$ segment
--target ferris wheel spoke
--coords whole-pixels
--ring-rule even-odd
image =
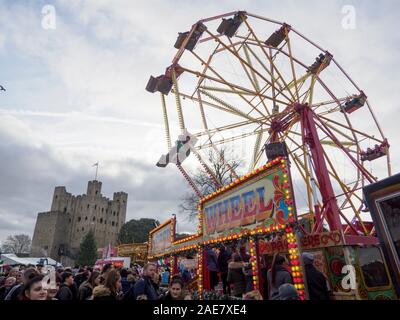
[[[222,44],[221,45],[225,47],[226,49],[243,63],[245,64],[254,71],[254,73],[258,75],[262,80],[271,85],[272,85],[268,79],[264,77],[261,73],[248,64],[244,59],[239,56],[230,48],[228,48],[226,44],[221,41],[222,40],[214,36],[210,31],[206,30],[207,33],[216,38],[214,39]],[[293,101],[282,92],[281,93],[289,102]],[[265,70],[269,73],[270,73],[268,69]]]
[[[254,170],[255,167],[257,162],[256,159],[257,159],[257,155],[259,151],[260,146],[263,133],[262,131],[261,131],[257,133],[256,141],[253,149],[253,153],[250,168],[250,170]]]
[[[351,199],[351,195],[348,194],[351,192],[349,188],[345,185],[338,175],[338,174],[334,166],[324,150],[323,151],[324,155],[331,170],[332,171],[328,170],[329,174],[337,181],[343,192],[347,200],[351,206],[354,212],[360,220],[363,230],[364,228],[365,235],[369,234],[368,233],[362,221],[360,216],[358,210]],[[345,206],[345,201],[344,204]]]
[[[332,99],[336,101],[336,102],[340,109],[341,107],[340,102],[337,98],[322,80],[317,74],[316,77],[318,81],[329,95],[330,95]],[[354,139],[354,140],[357,144],[358,147],[359,142],[355,133],[354,129],[353,129],[350,121],[348,116],[346,112],[343,112],[343,114],[349,127],[350,127],[351,133]],[[360,151],[359,149],[358,151]]]
[[[164,123],[164,126],[167,144],[167,150],[170,150],[171,148],[171,142],[169,124],[167,110],[166,105],[165,98],[164,94],[160,93],[161,97],[162,107]]]
[[[288,35],[288,31],[287,30],[285,31],[286,35],[286,41],[288,48],[290,61],[292,74],[293,80],[292,80],[294,84],[297,101],[300,101],[299,94],[299,90],[297,85],[296,76],[294,65],[294,63],[292,51],[290,39]]]
[[[245,133],[235,136],[224,139],[217,141],[212,142],[214,143],[206,143],[195,148],[199,150],[202,149],[210,148],[211,144],[218,145],[235,141],[237,140],[246,138],[251,136],[256,135],[261,132],[265,132],[269,130],[267,129],[260,129],[262,130],[257,130],[253,132]]]
[[[377,180],[369,171],[365,169],[359,161],[352,156],[351,155],[345,147],[341,145],[341,144],[333,134],[330,130],[328,126],[316,116],[315,119],[318,120],[316,123],[317,126],[338,145],[340,146],[342,150],[349,158],[354,164],[363,174],[364,177],[371,183],[375,182]]]
[[[373,136],[366,134],[366,133],[345,125],[332,119],[330,119],[324,116],[320,115],[318,115],[318,117],[324,120],[326,125],[333,130],[344,136],[351,141],[355,143],[356,143],[356,141],[337,129],[331,124],[327,123],[328,122],[332,123],[336,125],[346,129],[350,131],[353,131],[365,137],[380,143],[383,143],[383,140],[380,140]]]
[[[309,212],[310,217],[310,221],[313,226],[314,222],[314,208],[312,207],[313,203],[312,201],[313,193],[310,181],[309,180],[309,175],[307,175],[308,170],[307,169],[296,154],[289,150],[288,151],[288,152],[294,163],[304,182],[306,186],[307,200],[307,204]],[[317,204],[320,205],[318,201],[317,200]]]
[[[232,90],[237,92],[237,95],[249,105],[253,110],[257,112],[261,115],[264,116],[264,115],[259,109],[255,108],[249,100],[248,100],[242,95],[235,90],[234,86],[231,86],[229,82],[228,82],[217,72],[211,67],[209,67],[209,70],[215,74],[222,82],[229,86]],[[195,53],[193,51],[192,54],[196,57],[203,63],[205,62]],[[257,92],[252,91],[254,92],[257,96]]]
[[[258,38],[254,31],[246,20],[244,22],[249,30],[252,34],[258,44],[260,48],[263,52],[269,61],[272,66],[272,70],[274,70],[281,79],[285,87],[289,87],[288,86],[282,75],[279,71],[277,67],[275,65],[272,59],[266,51],[264,47]],[[292,102],[296,101],[296,99],[292,92],[289,89],[288,91],[291,96],[291,99],[286,97],[286,95],[284,95],[288,100]]]
[[[214,57],[215,53],[218,48],[220,44],[218,43],[215,50],[214,51],[209,57],[202,71],[202,74],[206,74],[208,68],[210,64],[213,57]],[[193,97],[195,93],[200,86],[203,82],[205,78],[206,77],[201,76],[198,81],[196,86],[192,94]]]
[[[244,45],[243,50],[245,53],[246,58],[247,62],[247,66],[249,66],[249,70],[247,70],[246,66],[242,60],[241,57],[239,60],[242,67],[246,75],[253,87],[255,91],[259,94],[260,90],[259,84],[252,64]],[[261,100],[265,110],[268,115],[270,115],[270,113],[268,109],[264,103],[263,100]],[[239,50],[238,49],[237,51],[235,47],[233,47],[235,51],[236,56],[240,58]],[[230,42],[231,42],[230,38],[228,38]],[[257,110],[256,108],[252,110]],[[248,114],[252,113],[250,111]],[[250,100],[251,104],[252,100]]]

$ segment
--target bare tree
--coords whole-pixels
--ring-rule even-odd
[[[30,235],[22,234],[12,236],[8,236],[6,240],[4,241],[2,245],[2,249],[3,253],[13,253],[17,255],[30,252],[31,242],[31,238],[28,236]]]
[[[231,169],[237,172],[243,163],[233,156],[233,153],[226,148],[219,149],[219,154],[210,148],[207,157],[207,162],[217,181],[223,186],[230,183],[236,179]],[[205,196],[217,190],[217,188],[214,182],[208,173],[203,168],[199,168],[191,177],[201,193]],[[192,192],[185,195],[181,200],[182,201],[179,207],[179,212],[188,214],[188,220],[193,221],[197,216],[197,206],[199,199],[197,195],[193,192]]]

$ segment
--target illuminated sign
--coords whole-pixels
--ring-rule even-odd
[[[149,255],[152,256],[163,254],[168,252],[172,245],[172,238],[174,234],[174,226],[175,224],[173,219],[171,219],[166,222],[158,227],[154,229],[150,232],[150,237],[149,241],[150,246]]]
[[[242,183],[233,187],[210,200],[205,202],[202,207],[203,227],[203,235],[209,238],[213,238],[222,233],[228,233],[233,230],[242,228],[253,229],[262,226],[268,226],[277,224],[282,225],[288,221],[290,210],[293,210],[291,203],[292,196],[290,187],[289,174],[279,166],[275,166],[264,171],[247,179]]]

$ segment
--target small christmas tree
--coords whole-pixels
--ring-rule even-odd
[[[94,236],[92,231],[89,231],[83,239],[80,245],[79,255],[78,256],[77,263],[82,266],[86,266],[84,265],[90,266],[94,265],[95,262],[97,258],[97,247],[95,241]]]

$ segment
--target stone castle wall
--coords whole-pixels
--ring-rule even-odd
[[[98,181],[89,181],[86,194],[75,196],[67,192],[65,187],[56,187],[54,193],[51,206],[51,211],[39,213],[36,224],[33,238],[31,256],[43,256],[46,251],[48,256],[58,261],[63,258],[58,254],[60,254],[71,257],[67,260],[71,262],[78,252],[80,244],[85,235],[92,229],[98,249],[109,244],[116,245],[117,237],[118,233],[126,218],[127,200],[127,194],[123,192],[114,193],[112,200],[102,196],[101,191],[102,182]]]

